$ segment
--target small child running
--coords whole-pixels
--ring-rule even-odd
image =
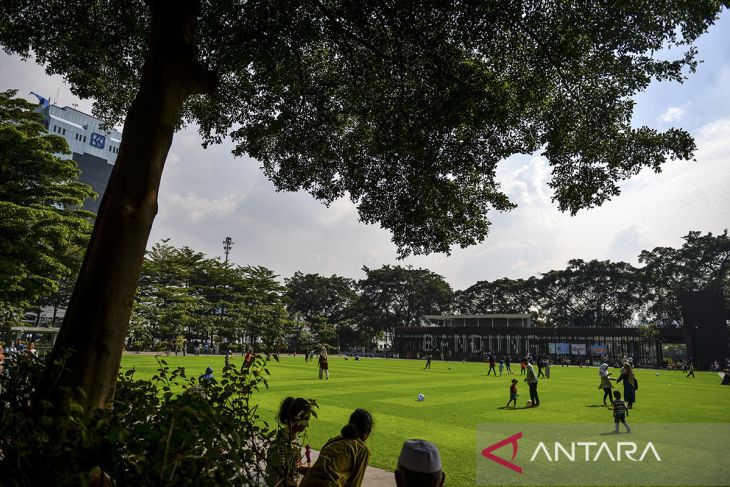
[[[629,412],[626,403],[621,399],[621,395],[620,391],[613,391],[614,398],[613,405],[613,415],[615,424],[615,428],[614,432],[617,433],[619,432],[619,422],[623,423],[626,428],[627,433],[631,432],[630,428],[626,421],[627,416],[628,418]]]
[[[513,379],[511,380],[510,391],[510,398],[505,408],[509,407],[509,404],[514,401],[514,406],[516,409],[516,402],[518,394],[517,391],[517,383],[518,383],[517,379]]]

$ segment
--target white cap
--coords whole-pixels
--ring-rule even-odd
[[[440,454],[438,448],[432,443],[426,440],[414,439],[404,441],[398,461],[399,466],[414,472],[425,473],[433,473],[440,472],[442,468]]]

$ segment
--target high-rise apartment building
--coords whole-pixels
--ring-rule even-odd
[[[76,161],[81,172],[80,179],[84,183],[89,184],[98,195],[96,199],[88,199],[82,208],[96,213],[116,159],[121,141],[122,134],[114,129],[100,129],[101,121],[89,115],[68,106],[62,107],[50,103],[50,100],[31,92],[39,101],[38,111],[44,115],[43,122],[48,131],[66,138],[72,154],[58,155],[63,158],[71,158]]]

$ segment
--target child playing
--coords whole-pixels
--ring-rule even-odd
[[[513,379],[511,380],[510,393],[510,399],[505,407],[507,408],[512,401],[514,401],[514,406],[512,407],[516,407],[516,402],[518,394],[517,393],[517,383],[518,383],[517,379]]]
[[[626,422],[626,417],[628,417],[629,413],[626,403],[621,399],[621,395],[620,391],[613,391],[614,398],[613,405],[613,415],[615,424],[615,428],[614,432],[617,433],[619,432],[619,422],[623,423],[626,428],[627,434],[631,431],[629,426]]]

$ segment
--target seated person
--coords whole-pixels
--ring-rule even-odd
[[[444,485],[445,479],[445,474],[443,473],[440,455],[438,448],[432,443],[425,440],[415,439],[405,441],[402,447],[395,473],[396,486],[401,487],[440,487]]]
[[[724,372],[724,376],[722,380],[721,385],[730,385],[730,369],[726,369]]]
[[[348,424],[343,427],[340,435],[329,440],[322,448],[319,456],[315,463],[306,473],[298,487],[360,487],[370,458],[370,452],[365,442],[370,435],[373,425],[373,419],[369,412],[363,409],[357,409],[351,414]]]
[[[204,374],[199,375],[199,383],[202,385],[207,385],[211,384],[215,382],[215,379],[213,375],[213,370],[211,367],[207,367]]]

